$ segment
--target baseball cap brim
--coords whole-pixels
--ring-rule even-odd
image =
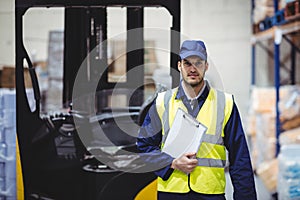
[[[185,52],[180,54],[180,56],[182,60],[187,58],[191,56],[197,56],[199,57],[203,60],[207,60],[207,57],[205,55],[198,51],[187,51]]]

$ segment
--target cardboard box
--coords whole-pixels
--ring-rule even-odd
[[[297,128],[286,131],[281,133],[279,137],[280,146],[291,144],[300,144],[300,127],[297,127]]]
[[[285,130],[290,130],[295,128],[300,127],[300,116],[297,116],[292,119],[288,120],[283,123],[282,124],[282,129]]]
[[[4,66],[2,69],[0,81],[0,87],[3,88],[15,88],[15,67],[11,66]],[[28,68],[24,68],[24,75],[25,87],[28,88],[32,88],[32,84]]]
[[[256,171],[259,177],[262,181],[266,187],[269,192],[272,193],[276,192],[277,188],[278,167],[278,160],[276,159],[272,159],[274,160],[263,162],[265,163],[260,164]]]

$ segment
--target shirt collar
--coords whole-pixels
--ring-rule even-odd
[[[204,86],[206,87],[202,88],[202,89],[198,95],[197,98],[197,99],[201,98],[199,99],[206,99],[208,95],[210,88],[208,81],[205,80],[205,84],[206,83]],[[176,95],[175,99],[181,99],[185,98],[188,99],[186,95],[185,94],[182,84],[182,82],[180,82],[180,84],[178,88],[178,91]]]

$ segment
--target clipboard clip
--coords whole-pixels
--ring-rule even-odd
[[[183,118],[187,119],[187,121],[188,119],[190,123],[194,124],[195,122],[184,114],[183,113]],[[199,123],[196,123],[195,127],[196,126],[198,129],[199,127]]]

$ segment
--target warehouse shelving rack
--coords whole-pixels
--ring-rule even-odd
[[[279,140],[279,136],[281,132],[279,105],[279,92],[281,84],[280,70],[281,66],[280,57],[280,46],[282,39],[286,40],[291,46],[291,55],[290,78],[290,83],[295,85],[296,81],[295,79],[296,77],[296,52],[300,53],[300,48],[295,45],[291,39],[290,40],[288,36],[296,33],[300,33],[300,18],[299,14],[295,13],[295,14],[289,22],[284,19],[279,20],[281,21],[274,20],[272,26],[262,31],[253,33],[251,40],[252,46],[252,57],[251,84],[254,86],[256,83],[256,79],[255,75],[256,71],[256,63],[255,65],[256,57],[256,46],[259,45],[265,50],[267,49],[260,43],[261,41],[272,40],[274,41],[274,53],[269,51],[268,54],[273,57],[274,63],[274,84],[276,92],[276,139],[277,137],[276,146],[276,155],[278,155],[280,149]],[[279,0],[274,0],[274,10],[275,14],[274,17],[276,17],[276,13],[283,11],[277,8],[279,7]],[[252,11],[254,7],[254,0],[252,0]],[[295,1],[295,5],[298,5],[299,1]]]

